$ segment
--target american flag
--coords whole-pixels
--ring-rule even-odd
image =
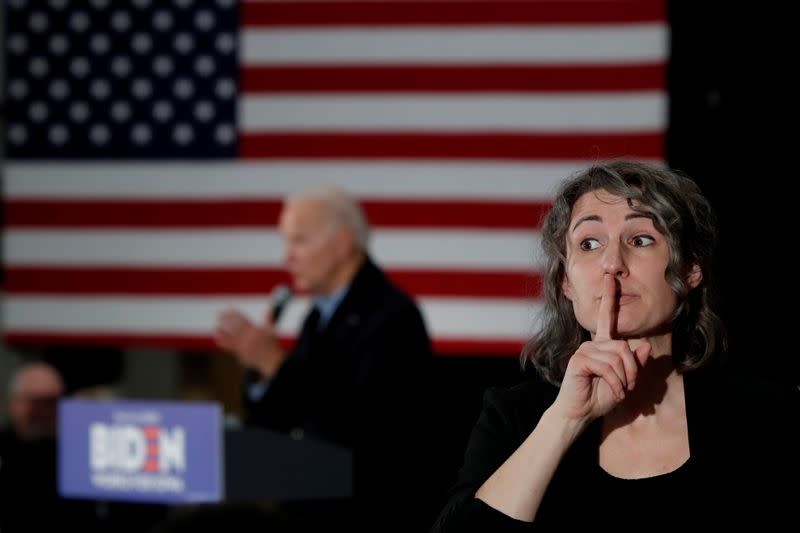
[[[601,158],[627,156],[663,162],[668,100],[665,85],[669,32],[664,1],[607,0],[455,1],[128,1],[6,0],[5,142],[2,328],[7,342],[100,343],[111,345],[210,348],[216,312],[235,304],[259,320],[267,307],[270,288],[288,280],[281,267],[281,242],[275,226],[283,195],[315,183],[336,183],[361,199],[373,228],[371,253],[395,281],[418,299],[439,354],[515,354],[532,330],[538,307],[538,227],[558,180]],[[302,296],[291,303],[279,327],[286,340],[294,336],[309,302]]]

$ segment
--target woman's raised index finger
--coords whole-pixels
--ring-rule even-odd
[[[603,278],[603,289],[599,305],[596,330],[595,335],[595,340],[608,340],[612,339],[616,308],[617,292],[617,287],[615,278],[610,274],[606,273]]]

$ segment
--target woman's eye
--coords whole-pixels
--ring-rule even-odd
[[[638,235],[632,239],[633,245],[637,247],[643,247],[648,246],[654,243],[656,241],[652,237],[645,235]]]
[[[600,244],[598,240],[593,238],[588,238],[580,241],[580,248],[585,251],[589,251],[599,248]]]

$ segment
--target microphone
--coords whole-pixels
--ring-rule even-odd
[[[283,284],[279,284],[274,287],[271,293],[270,297],[271,319],[273,324],[277,324],[277,323],[291,298],[292,298],[293,294],[289,286]]]

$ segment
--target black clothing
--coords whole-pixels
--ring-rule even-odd
[[[262,400],[250,406],[251,422],[279,431],[297,433],[299,428],[304,436],[343,445],[354,451],[354,501],[359,505],[359,517],[376,516],[401,524],[413,522],[412,515],[419,514],[404,508],[411,495],[426,487],[422,477],[426,464],[424,448],[427,432],[425,419],[431,351],[430,342],[422,316],[413,300],[392,284],[368,257],[357,273],[339,306],[322,331],[317,328],[318,312],[312,310],[306,318],[294,348],[270,383]],[[420,532],[429,525],[419,524]]]
[[[450,499],[433,528],[434,533],[478,531],[572,531],[571,526],[593,524],[616,529],[686,527],[691,524],[792,523],[796,517],[797,481],[800,470],[800,393],[796,390],[733,374],[713,374],[709,371],[695,371],[684,375],[690,450],[690,459],[673,473],[637,480],[617,479],[600,469],[597,456],[602,419],[595,420],[565,454],[545,494],[534,522],[530,523],[515,520],[473,497],[477,489],[519,446],[535,427],[544,411],[556,399],[557,387],[537,381],[530,381],[511,388],[487,390],[484,400],[484,408],[470,438],[463,465]]]
[[[56,439],[46,438],[30,441],[22,441],[9,429],[3,429],[0,433],[0,531],[9,533],[27,531],[43,531],[58,525],[66,509],[64,503],[59,500],[56,487]]]
[[[55,438],[44,438],[33,440],[20,440],[10,428],[0,430],[0,533],[42,533],[62,530],[66,528],[84,533],[142,533],[167,516],[167,505],[138,504],[123,502],[105,502],[90,500],[64,498],[59,495],[57,488],[57,442]]]

